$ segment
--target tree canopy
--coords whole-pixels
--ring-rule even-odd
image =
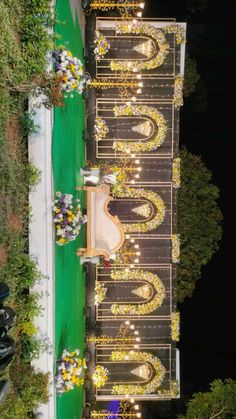
[[[190,57],[187,51],[186,50],[185,65],[184,88],[183,95],[184,93],[184,97],[188,97],[189,95],[195,91],[198,81],[199,83],[200,76],[197,69],[197,62],[194,58],[190,58]]]
[[[186,415],[179,415],[177,419],[232,419],[236,418],[236,381],[231,379],[227,379],[224,381],[218,379],[213,381],[210,385],[210,391],[205,393],[199,392],[194,394],[192,398],[188,403],[187,408]]]
[[[178,207],[179,215],[178,219],[181,242],[181,255],[177,278],[178,284],[178,301],[181,302],[187,297],[191,297],[197,280],[201,277],[201,268],[211,260],[212,256],[218,248],[218,242],[222,236],[222,221],[223,217],[218,205],[219,189],[211,183],[212,174],[205,166],[200,157],[192,154],[183,149],[180,154],[181,160],[181,186],[179,194],[179,203]]]

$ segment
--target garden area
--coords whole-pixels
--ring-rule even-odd
[[[65,100],[58,87],[61,79],[48,72],[48,55],[52,56],[56,48],[70,49],[75,56],[82,59],[83,53],[82,38],[77,15],[70,9],[70,5],[60,0],[56,4],[56,15],[52,16],[50,0],[3,0],[0,5],[0,14],[2,25],[0,36],[1,63],[0,100],[0,184],[1,191],[0,234],[0,282],[9,289],[9,295],[5,301],[1,300],[1,343],[5,358],[0,354],[0,383],[8,385],[7,394],[0,404],[0,419],[36,417],[35,412],[40,405],[47,402],[49,398],[49,384],[53,381],[53,377],[37,370],[30,363],[44,351],[51,350],[52,342],[38,338],[34,319],[41,315],[43,309],[39,302],[40,296],[31,290],[35,284],[45,281],[34,258],[29,255],[29,222],[33,215],[29,201],[29,193],[40,181],[41,172],[28,159],[28,137],[40,129],[34,122],[34,112],[28,112],[29,96],[44,94],[44,105],[49,109],[57,104],[65,106],[55,107],[54,118],[52,160],[55,195],[59,190],[63,193],[72,194],[74,198],[79,199],[82,211],[84,206],[84,193],[75,191],[76,186],[81,185],[80,168],[84,163],[85,151],[83,136],[85,110],[82,96],[74,92],[73,98],[68,94]],[[85,277],[75,250],[85,241],[84,227],[82,226],[79,238],[65,246],[55,246],[55,360],[60,359],[65,348],[71,351],[79,349],[81,358],[84,348],[84,319]],[[80,418],[83,400],[83,385],[70,392],[57,397],[57,418]],[[11,313],[11,321],[5,322],[5,313]],[[56,35],[50,31],[54,26]]]

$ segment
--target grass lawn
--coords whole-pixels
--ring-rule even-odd
[[[80,260],[76,255],[76,249],[80,246],[84,247],[85,233],[84,226],[79,238],[64,247],[55,246],[55,273],[56,277],[55,294],[55,301],[56,359],[60,356],[64,348],[68,347],[72,350],[79,348],[83,354],[84,346],[84,317],[83,313],[85,298],[85,278]],[[65,108],[55,108],[54,115],[53,146],[52,152],[54,183],[55,192],[60,191],[76,195],[75,186],[83,183],[79,173],[80,168],[84,163],[85,148],[83,140],[85,109],[83,98],[75,93],[74,98],[68,97],[65,101]],[[56,24],[55,30],[61,37],[58,41],[58,45],[62,44],[71,51],[73,55],[82,58],[83,52],[81,33],[78,21],[74,25],[69,1],[57,0],[56,11],[60,24]],[[78,388],[57,398],[57,419],[73,419],[81,417],[83,398],[83,388]],[[84,205],[84,193],[80,191],[77,195],[81,200],[81,204]]]

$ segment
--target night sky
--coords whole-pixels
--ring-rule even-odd
[[[192,298],[187,300],[179,307],[181,312],[181,341],[179,346],[181,351],[181,385],[183,394],[191,394],[195,391],[207,390],[209,382],[216,378],[236,378],[236,248],[235,244],[236,232],[236,161],[235,148],[236,136],[235,132],[236,116],[235,96],[236,90],[235,82],[236,72],[233,64],[236,60],[236,2],[232,0],[191,0],[187,1],[161,0],[146,0],[145,17],[175,17],[177,21],[186,21],[188,25],[187,34],[188,49],[191,57],[196,58],[201,79],[201,87],[199,91],[186,100],[180,115],[180,144],[186,146],[188,150],[202,156],[203,161],[213,174],[213,181],[220,189],[220,205],[224,218],[224,236],[219,245],[219,250],[208,265],[203,269],[202,277],[198,282]],[[204,10],[198,10],[199,5],[207,6]],[[200,104],[204,109],[197,112]]]

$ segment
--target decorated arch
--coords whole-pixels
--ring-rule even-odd
[[[128,61],[129,60],[110,60],[110,65],[111,71],[138,72],[145,70],[151,70],[161,66],[164,62],[169,52],[169,44],[167,43],[165,35],[162,30],[158,29],[147,23],[139,22],[132,23],[128,21],[117,25],[116,30],[116,34],[120,35],[121,34],[126,35],[128,34],[140,36],[140,38],[145,38],[147,39],[138,46],[134,47],[139,53],[146,55],[144,59]]]
[[[145,384],[126,384],[114,385],[112,389],[112,394],[121,395],[129,394],[130,396],[151,394],[155,392],[162,383],[166,372],[165,368],[159,359],[152,354],[147,352],[127,351],[113,351],[111,355],[111,360],[114,362],[120,362],[131,363],[137,362],[140,366],[140,372],[144,377],[143,371],[151,369],[153,374],[150,380],[148,373]]]
[[[136,188],[128,188],[122,189],[118,189],[115,195],[119,198],[126,198],[141,199],[145,199],[150,202],[150,203],[154,208],[154,216],[150,219],[148,221],[136,223],[122,224],[125,233],[145,233],[156,228],[161,225],[165,217],[165,206],[164,202],[160,196],[156,193],[152,191]]]
[[[137,269],[135,270],[127,270],[113,271],[111,274],[111,278],[116,281],[139,281],[144,283],[142,287],[139,288],[135,291],[141,292],[145,299],[145,294],[147,294],[147,298],[146,302],[135,304],[120,304],[116,303],[111,306],[111,312],[116,315],[146,315],[158,309],[161,305],[165,297],[165,288],[162,281],[157,275],[147,271]],[[153,296],[153,292],[146,292],[151,290],[152,285],[156,292]],[[150,289],[145,290],[145,287]]]
[[[114,106],[114,115],[117,117],[137,117],[139,121],[142,117],[147,120],[143,123],[139,124],[137,127],[133,127],[133,131],[137,130],[136,131],[140,133],[144,136],[144,140],[134,141],[130,141],[120,140],[114,142],[113,146],[115,150],[126,154],[135,153],[148,152],[156,149],[161,146],[164,141],[166,137],[167,129],[167,124],[165,119],[161,112],[152,107],[145,105],[123,105],[121,106]],[[152,139],[147,141],[150,137],[154,137]]]

